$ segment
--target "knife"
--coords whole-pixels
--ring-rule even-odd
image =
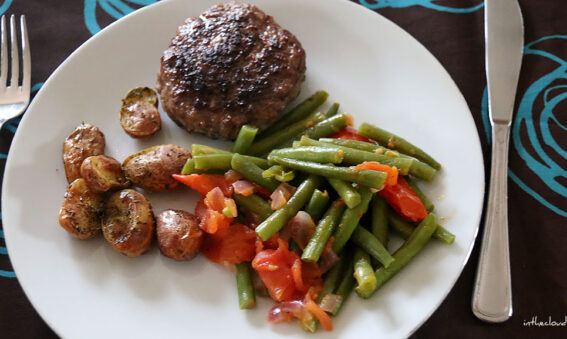
[[[497,323],[506,321],[512,314],[512,301],[508,235],[507,178],[509,134],[513,113],[515,97],[522,59],[524,40],[524,27],[518,0],[485,0],[486,73],[487,77],[489,112],[492,129],[492,148],[490,181],[484,231],[472,302],[472,310],[476,317],[484,321]]]

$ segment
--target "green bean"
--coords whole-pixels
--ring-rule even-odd
[[[408,158],[396,157],[378,154],[347,147],[326,143],[312,139],[303,136],[300,140],[300,144],[303,146],[311,146],[328,147],[332,149],[339,149],[343,151],[343,163],[346,165],[357,165],[366,161],[375,161],[390,166],[396,166],[402,175],[408,174],[414,160]]]
[[[209,154],[227,153],[231,153],[231,152],[206,145],[198,144],[192,144],[191,149],[191,153],[194,157],[196,155]]]
[[[334,238],[333,249],[336,253],[340,253],[356,228],[361,218],[366,212],[370,201],[372,197],[372,193],[368,187],[361,187],[358,192],[361,196],[361,201],[355,208],[347,208],[343,214],[340,222],[334,233]]]
[[[373,269],[371,264],[370,257],[364,250],[357,246],[354,253],[354,277],[357,282],[357,286],[354,288],[358,295],[364,298],[369,298],[376,288],[376,277]]]
[[[325,116],[323,113],[317,112],[310,115],[304,119],[296,122],[280,130],[276,131],[254,143],[248,148],[248,154],[255,155],[261,155],[267,153],[283,143],[289,142],[291,143],[294,139],[298,137],[315,124],[324,120]]]
[[[372,234],[387,248],[389,238],[388,235],[388,206],[385,200],[378,195],[375,195],[371,203],[371,218],[372,216],[371,226]]]
[[[361,141],[353,140],[330,138],[323,138],[318,141],[338,146],[342,146],[374,153],[379,155],[386,156],[395,155],[392,157],[411,159],[412,162],[409,167],[400,171],[403,175],[410,174],[417,178],[429,181],[434,177],[437,171],[432,167],[425,163],[404,154],[399,153],[379,145]],[[391,166],[396,166],[400,168],[397,164],[391,164]]]
[[[223,174],[227,171],[225,170],[213,169],[196,169],[195,166],[195,160],[191,158],[186,161],[186,162],[181,172],[182,175],[197,174],[203,174],[201,173],[210,174]]]
[[[256,214],[264,220],[268,218],[273,212],[269,203],[261,197],[255,194],[252,194],[248,196],[244,196],[239,194],[233,194],[233,198],[238,206],[246,209],[246,210]]]
[[[439,240],[447,244],[450,244],[454,243],[455,237],[456,236],[449,231],[439,224],[438,224],[434,234],[434,237]]]
[[[362,248],[375,259],[379,261],[384,267],[388,267],[394,262],[394,258],[390,254],[383,244],[380,243],[373,234],[361,226],[359,224],[356,228],[352,234],[352,239],[355,244]]]
[[[334,316],[336,316],[348,298],[354,287],[355,283],[355,279],[353,275],[354,271],[353,260],[352,255],[349,255],[347,265],[346,263],[346,268],[344,273],[343,278],[340,283],[336,290],[335,294],[336,294],[342,298],[339,304],[331,313]]]
[[[301,259],[308,262],[317,262],[319,259],[323,251],[328,240],[333,233],[341,218],[345,209],[344,203],[340,198],[332,204],[318,223],[314,233],[304,250]]]
[[[424,205],[427,211],[427,212],[431,212],[434,208],[434,204],[431,201],[421,190],[418,186],[415,180],[410,177],[407,177],[406,180],[408,184],[414,191],[417,194]]]
[[[347,118],[345,114],[337,114],[322,121],[318,123],[306,130],[302,134],[310,137],[316,139],[329,136],[343,129],[347,126]]]
[[[258,128],[248,125],[243,125],[240,130],[238,135],[234,143],[231,152],[236,153],[245,154],[253,142],[256,135],[258,131]]]
[[[202,157],[201,166],[206,167],[217,169],[222,169],[226,170],[230,169],[230,161],[232,158],[233,153],[219,149],[204,145],[194,144],[193,143],[192,147],[192,152],[193,158],[198,157]],[[268,161],[262,158],[245,155],[243,155],[246,159],[263,168],[268,168]],[[219,164],[214,165],[216,160]]]
[[[389,226],[397,233],[405,239],[407,239],[415,229],[415,227],[407,221],[405,220],[394,211],[390,209],[388,214],[388,218]]]
[[[328,192],[326,190],[322,192],[321,190],[315,189],[304,211],[307,212],[315,222],[318,222],[325,210],[330,200]]]
[[[404,238],[408,238],[415,229],[415,227],[407,221],[403,219],[394,211],[390,210],[388,214],[388,218],[389,224],[393,230],[399,234]],[[440,225],[437,225],[435,232],[433,237],[447,244],[452,244],[455,239],[455,235]]]
[[[329,271],[326,275],[323,282],[323,288],[317,300],[317,303],[320,303],[323,298],[328,294],[330,294],[334,292],[340,282],[342,275],[348,260],[342,257]]]
[[[322,178],[312,175],[311,175],[300,185],[292,197],[288,200],[287,204],[274,212],[255,229],[257,234],[263,241],[267,240],[282,228],[308,201],[316,188],[322,184]]]
[[[295,107],[288,113],[283,116],[279,119],[273,124],[261,133],[261,136],[265,136],[270,135],[277,132],[286,129],[290,125],[294,123],[303,119],[310,114],[327,99],[328,93],[324,91],[318,91],[310,97],[299,104]]]
[[[339,149],[325,148],[321,147],[307,146],[305,147],[289,148],[277,149],[272,151],[268,157],[268,163],[274,163],[270,159],[270,157],[275,156],[284,158],[322,163],[329,163],[338,164],[343,161],[343,152]]]
[[[274,165],[262,172],[262,176],[265,178],[273,178],[281,182],[288,182],[294,179],[295,177],[295,172],[293,171],[287,171],[282,167],[278,165]]]
[[[382,144],[399,151],[402,153],[412,156],[428,164],[437,170],[441,169],[441,165],[432,157],[424,151],[406,140],[394,134],[367,123],[362,123],[358,130],[358,133],[363,136],[377,141]]]
[[[246,262],[235,264],[236,268],[236,277],[238,294],[239,304],[240,309],[247,309],[254,308],[256,305],[255,293],[254,288],[252,283],[250,263]]]
[[[186,175],[195,173],[195,164],[193,159],[191,158],[189,158],[184,165],[184,166],[181,172],[182,175]]]
[[[429,240],[437,228],[437,217],[431,212],[417,227],[415,230],[405,242],[393,255],[395,261],[388,267],[382,267],[376,270],[375,274],[377,283],[376,289],[380,288],[386,282],[408,264],[415,255],[421,251],[421,250]]]
[[[378,154],[384,154],[388,151],[394,151],[384,147],[376,144],[363,141],[349,139],[331,138],[322,138],[318,140],[325,143],[326,143],[362,150]],[[410,157],[405,155],[399,154],[401,158],[402,157]]]
[[[346,182],[342,180],[327,178],[328,181],[349,208],[353,208],[360,203],[361,199],[360,194],[353,188],[352,184]]]
[[[195,155],[192,159],[194,163],[194,169],[199,170],[218,169],[227,170],[231,168],[231,163],[233,154],[227,153],[219,153],[217,154],[213,154]]]
[[[270,159],[288,168],[305,172],[311,174],[323,176],[329,178],[333,178],[356,183],[380,190],[383,187],[387,174],[383,172],[368,170],[359,171],[353,168],[341,167],[325,164],[282,158],[274,156]]]
[[[279,184],[279,182],[272,178],[264,178],[262,175],[263,169],[258,166],[249,160],[244,156],[239,154],[235,154],[232,156],[231,167],[238,172],[244,177],[257,184],[270,191],[270,192],[276,189]]]
[[[335,103],[337,102],[333,103],[327,112],[325,113],[327,117],[331,117],[337,114],[338,113],[339,105],[340,107],[339,103]]]
[[[300,319],[299,322],[300,327],[306,332],[313,333],[315,332],[317,328],[318,322],[316,318],[312,317],[313,318],[305,319]]]

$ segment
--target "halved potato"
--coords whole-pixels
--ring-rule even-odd
[[[127,94],[126,98],[122,99],[122,107],[120,113],[120,123],[125,132],[132,137],[137,138],[146,138],[156,133],[161,127],[161,118],[158,109],[158,98],[157,94],[154,90],[147,87],[139,87],[133,89]]]
[[[167,257],[180,261],[186,261],[190,260],[199,253],[203,237],[203,233],[199,227],[199,222],[196,216],[188,212],[181,210],[165,210],[156,217],[156,230],[159,248],[162,254]]]
[[[59,222],[62,227],[74,237],[80,239],[88,239],[93,237],[99,233],[101,229],[101,215],[103,210],[104,200],[103,194],[90,190],[83,179],[80,178],[73,181],[67,188],[59,215]]]
[[[91,156],[85,159],[82,164],[80,170],[81,175],[90,189],[97,192],[105,192],[111,190],[123,189],[129,187],[130,183],[125,176],[120,163],[112,157],[104,155],[97,155],[95,156]]]
[[[104,154],[105,142],[104,134],[97,128],[87,123],[82,123],[68,136],[63,145],[63,160],[66,177],[69,183],[81,177],[80,168],[83,161],[88,157],[94,155]]]
[[[113,247],[117,251],[129,257],[136,257],[146,253],[149,249],[154,238],[155,222],[152,210],[150,204],[143,194],[132,189],[124,189],[113,193],[106,202],[104,206],[104,215],[102,228],[104,237]]]
[[[155,191],[167,191],[178,187],[179,183],[172,178],[172,174],[179,174],[190,155],[190,151],[180,146],[171,144],[151,147],[128,157],[124,161],[122,165],[124,171],[127,179],[131,181],[135,186],[148,190]]]

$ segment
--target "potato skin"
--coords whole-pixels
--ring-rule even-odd
[[[130,156],[124,160],[122,166],[127,179],[131,181],[133,185],[151,191],[166,191],[174,189],[180,184],[172,178],[172,174],[179,174],[190,155],[190,151],[180,146],[171,144],[165,144],[152,147]]]
[[[165,210],[156,217],[156,230],[159,248],[161,253],[165,256],[178,261],[189,261],[199,253],[203,237],[203,233],[198,226],[199,222],[196,216],[188,212],[181,210]]]
[[[125,189],[114,193],[109,197],[104,206],[104,213],[102,228],[103,234],[105,238],[112,246],[117,251],[129,257],[136,257],[145,253],[149,250],[154,237],[155,227],[155,222],[152,210],[150,204],[143,194],[132,189]]]
[[[63,160],[66,177],[69,183],[73,182],[76,179],[81,177],[80,168],[83,161],[88,157],[94,155],[104,154],[105,142],[104,134],[97,128],[87,123],[82,123],[69,135],[63,144]]]
[[[97,155],[86,158],[83,162],[80,169],[80,174],[90,189],[96,192],[104,192],[112,190],[124,189],[130,186],[130,182],[126,179],[120,163],[112,157],[104,155]]]
[[[104,204],[104,198],[103,194],[90,190],[83,179],[79,178],[72,182],[67,188],[59,215],[59,222],[62,227],[74,237],[80,239],[88,239],[97,235],[101,229],[101,216]]]
[[[120,113],[120,123],[125,132],[133,138],[146,138],[151,136],[161,129],[161,118],[158,109],[158,98],[157,94],[154,90],[147,87],[140,87],[132,89],[127,95],[126,98],[122,99],[122,105]]]

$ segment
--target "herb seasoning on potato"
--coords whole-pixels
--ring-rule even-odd
[[[127,94],[126,98],[122,99],[122,105],[120,113],[120,123],[125,132],[133,138],[146,138],[151,136],[161,129],[161,118],[158,109],[158,98],[157,94],[154,90],[147,87],[138,87],[133,89]]]
[[[63,145],[63,159],[66,177],[69,183],[73,182],[76,179],[81,178],[80,169],[82,162],[88,157],[94,155],[99,155],[104,153],[105,145],[105,140],[104,135],[98,128],[86,123],[82,123],[68,136]]]
[[[103,194],[90,190],[87,186],[85,181],[81,178],[72,182],[67,188],[59,215],[59,222],[62,227],[74,237],[80,239],[88,239],[93,237],[99,233],[101,229],[101,217],[104,201]]]
[[[167,191],[178,187],[179,183],[171,175],[180,173],[186,161],[190,158],[190,151],[178,145],[168,144],[151,147],[141,151],[125,159],[122,165],[124,171],[127,179],[131,181],[133,185],[151,191]]]
[[[105,203],[104,208],[104,215],[102,228],[104,237],[112,246],[117,251],[129,257],[136,257],[146,253],[149,249],[153,240],[155,228],[155,222],[152,210],[150,204],[143,194],[131,189],[125,189],[112,194]]]
[[[91,156],[85,159],[82,164],[80,170],[81,175],[90,189],[97,192],[104,192],[112,190],[123,189],[130,186],[130,182],[126,179],[120,163],[112,157],[104,155],[98,155],[96,156]]]

